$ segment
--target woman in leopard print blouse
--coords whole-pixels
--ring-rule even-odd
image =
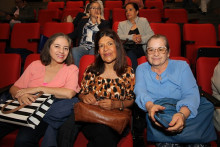
[[[133,69],[127,65],[126,55],[119,38],[115,32],[109,29],[98,32],[96,37],[95,44],[95,54],[96,56],[95,63],[87,68],[81,83],[81,91],[78,97],[85,103],[95,105],[99,105],[101,108],[109,110],[117,108],[119,109],[123,109],[123,107],[129,107],[133,104],[134,100],[134,92],[133,92],[135,81],[135,77]],[[121,136],[115,131],[111,128],[105,125],[99,124],[91,124],[89,123],[84,126],[82,130],[84,134],[89,141],[88,146],[103,147],[103,146],[116,147],[119,140]]]

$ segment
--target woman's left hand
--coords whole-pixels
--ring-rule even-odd
[[[114,109],[113,108],[113,101],[110,99],[106,99],[98,101],[98,105],[102,108],[108,110]]]
[[[135,40],[136,44],[140,44],[142,42],[141,35],[139,34],[137,35],[136,36],[136,42]]]
[[[35,87],[36,88],[26,88],[18,90],[15,96],[17,98],[23,95],[28,93],[29,94],[35,94],[40,91],[39,90],[39,89]]]
[[[172,120],[169,124],[170,127],[166,130],[172,132],[178,132],[179,133],[180,131],[181,133],[184,128],[185,123],[185,119],[181,113],[177,113],[173,115]]]

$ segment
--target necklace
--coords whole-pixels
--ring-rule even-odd
[[[156,73],[156,79],[158,80],[162,80],[161,74],[157,74],[159,73],[155,71],[157,70],[153,68],[151,68],[152,71]]]
[[[156,79],[158,80],[162,80],[161,74],[156,73]]]

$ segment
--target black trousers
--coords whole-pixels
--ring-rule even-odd
[[[74,114],[73,112],[69,117],[63,124],[60,128],[58,132],[57,139],[57,141],[58,147],[73,147],[73,146],[78,134],[82,127],[82,125],[80,124],[75,123]]]
[[[17,129],[19,129],[18,135],[16,136],[15,147],[38,147],[39,145],[38,146],[39,141],[43,136],[47,128],[48,124],[46,122],[42,121],[41,121],[39,125],[34,129],[27,127],[19,126],[7,123],[1,122],[0,123],[0,139],[2,138],[13,131]]]
[[[74,114],[73,112],[61,127],[60,127],[57,138],[58,146],[59,147],[73,147],[74,144],[79,132],[82,131],[86,138],[89,140],[88,147],[117,147],[117,145],[121,138],[127,135],[129,128],[125,128],[125,129],[121,135],[120,135],[115,131],[109,127],[101,124],[80,123],[76,123],[74,118]]]
[[[121,134],[120,136],[116,131],[109,127],[105,125],[101,124],[95,124],[89,123],[83,126],[82,131],[85,136],[89,141],[89,144],[88,142],[87,147],[117,147],[117,145],[121,138]]]

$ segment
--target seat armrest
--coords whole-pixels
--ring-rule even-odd
[[[196,18],[192,18],[194,19],[188,19],[188,23],[197,24],[199,23],[200,19]]]
[[[162,23],[166,23],[169,19],[168,17],[162,17],[161,19]]]
[[[4,42],[9,41],[9,39],[0,39],[0,42]]]
[[[52,18],[52,21],[59,22],[61,22],[61,20],[56,18]]]
[[[6,91],[10,89],[13,84],[6,86],[2,88],[0,88],[0,94],[1,94]]]
[[[208,100],[213,104],[215,108],[220,109],[220,101],[214,97],[210,94],[202,90],[201,89],[200,87],[200,95],[204,97]]]
[[[28,42],[39,42],[40,39],[28,39]]]
[[[191,45],[196,43],[194,42],[196,41],[184,41],[185,46],[186,45],[190,45],[191,43]]]

